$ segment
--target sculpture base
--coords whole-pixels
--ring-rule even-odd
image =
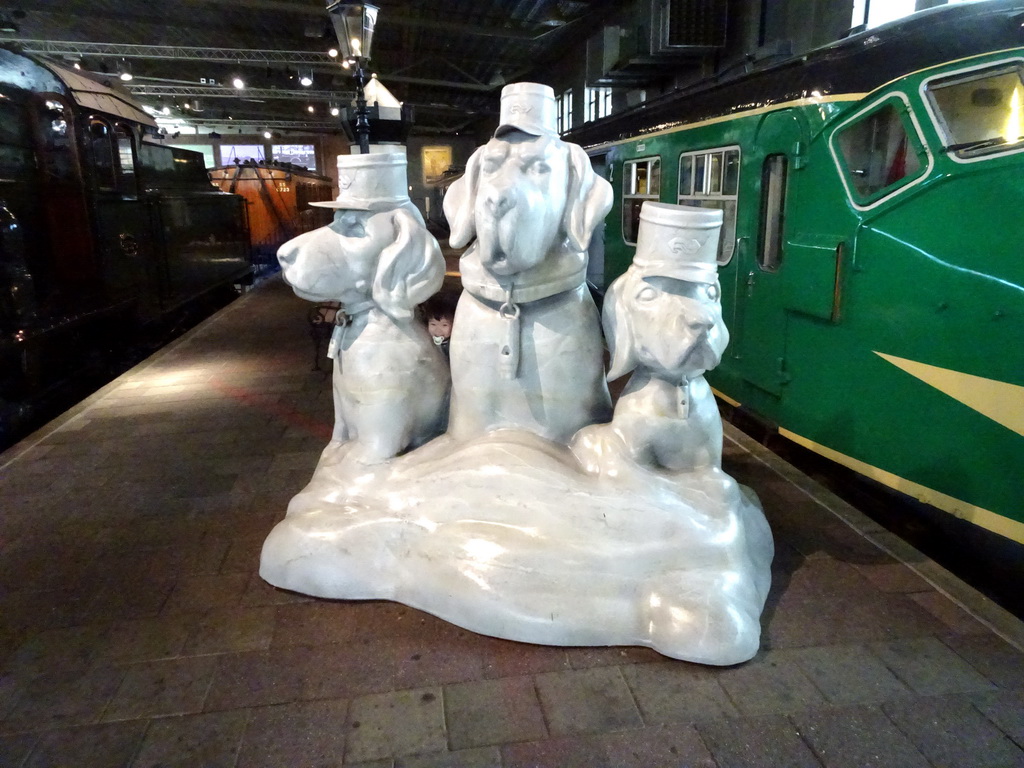
[[[645,645],[673,658],[724,666],[751,659],[759,648],[761,611],[770,585],[771,534],[755,495],[718,469],[662,474],[631,466],[614,477],[585,474],[570,450],[526,432],[502,430],[463,444],[443,436],[412,452],[383,464],[366,465],[349,456],[351,444],[333,443],[326,448],[310,484],[291,501],[287,517],[272,530],[263,547],[260,575],[272,585],[316,596],[346,599],[390,599],[420,609],[475,632],[513,640],[552,645]]]

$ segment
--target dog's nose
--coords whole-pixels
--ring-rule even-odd
[[[501,191],[495,190],[486,194],[484,202],[488,212],[496,218],[501,218],[510,210],[515,207],[515,199],[511,196]]]
[[[286,268],[293,265],[297,255],[298,249],[294,248],[287,248],[283,247],[278,250],[277,256],[278,260],[282,267]]]

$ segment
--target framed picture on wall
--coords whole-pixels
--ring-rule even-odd
[[[452,164],[452,146],[426,146],[422,148],[423,184],[429,184],[437,181]]]

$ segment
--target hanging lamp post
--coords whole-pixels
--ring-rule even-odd
[[[343,0],[327,0],[327,11],[335,30],[338,39],[340,55],[353,71],[356,84],[356,133],[361,154],[369,153],[369,141],[370,125],[364,89],[369,79],[368,69],[375,26],[379,9],[377,5]]]

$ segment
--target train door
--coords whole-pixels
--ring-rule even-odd
[[[788,232],[787,210],[793,197],[797,169],[806,143],[806,130],[800,116],[791,109],[764,115],[757,130],[754,148],[747,166],[752,173],[759,175],[759,205],[755,212],[755,227],[746,229],[749,235],[742,240],[738,249],[738,278],[736,288],[736,321],[739,333],[734,335],[734,361],[742,377],[759,388],[776,396],[780,395],[789,378],[786,367],[787,317],[783,287]]]
[[[158,280],[153,250],[156,239],[150,210],[144,199],[140,198],[136,173],[136,146],[134,133],[129,126],[94,115],[87,120],[87,142],[93,176],[98,235],[102,260],[102,273],[109,301],[138,300],[144,309],[147,302],[153,298],[155,292],[146,289]]]

